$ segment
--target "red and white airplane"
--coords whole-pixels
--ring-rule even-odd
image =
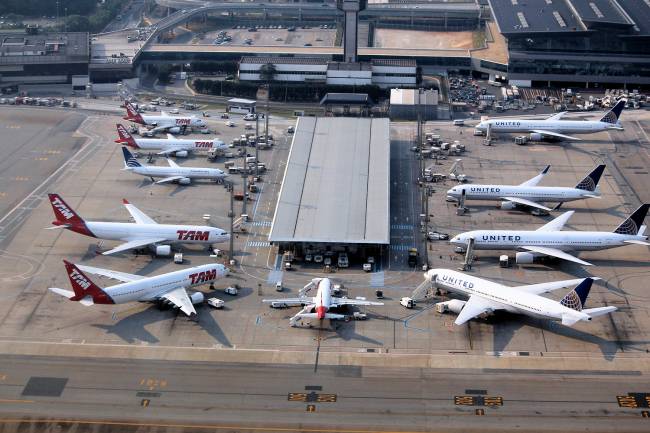
[[[290,319],[290,325],[295,327],[298,321],[304,319],[318,319],[343,320],[349,316],[342,314],[328,312],[335,308],[349,305],[358,306],[380,306],[385,304],[378,302],[368,301],[363,298],[352,299],[344,297],[336,297],[332,296],[332,284],[330,278],[315,278],[307,285],[299,291],[299,297],[295,298],[275,299],[263,300],[264,303],[281,304],[288,306],[294,306],[301,305],[305,307]],[[313,297],[304,296],[311,290],[316,287],[317,288],[316,295]]]
[[[227,147],[223,141],[216,138],[211,140],[191,139],[179,139],[168,133],[166,139],[148,138],[134,138],[122,124],[116,124],[119,139],[114,142],[131,147],[134,149],[144,151],[159,150],[156,155],[162,155],[166,156],[171,155],[182,158],[187,157],[189,152],[194,152],[216,150],[224,151]]]
[[[189,127],[205,128],[206,124],[204,120],[194,116],[171,115],[161,111],[161,115],[141,115],[130,102],[125,101],[125,106],[127,115],[122,119],[147,126],[153,126],[152,133],[167,131],[171,133],[178,133],[183,132]]]
[[[159,224],[133,205],[124,199],[123,204],[136,222],[133,223],[84,221],[58,194],[48,194],[56,219],[48,229],[64,228],[88,236],[103,239],[124,241],[125,243],[101,254],[106,255],[149,246],[157,256],[169,256],[171,252],[171,244],[185,243],[211,245],[229,240],[230,234],[221,229],[209,226]]]
[[[228,275],[228,269],[222,264],[209,264],[149,277],[87,266],[77,265],[64,260],[65,267],[73,290],[57,288],[48,288],[52,292],[87,306],[95,304],[119,304],[131,302],[157,302],[171,305],[179,309],[189,316],[197,314],[194,305],[204,301],[204,294],[198,291],[189,296],[186,289],[203,284],[210,284],[216,280]],[[108,287],[102,289],[90,280],[85,273],[103,276],[120,281],[120,284]]]

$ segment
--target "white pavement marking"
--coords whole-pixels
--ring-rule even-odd
[[[35,198],[32,196],[35,196],[37,191],[50,182],[52,178],[53,178],[72,163],[73,160],[79,156],[82,152],[86,150],[93,141],[89,139],[79,151],[77,152],[40,184],[20,202],[3,217],[0,220],[1,225],[13,212],[22,207],[25,202],[30,199]],[[84,121],[79,129],[82,129]],[[90,119],[89,116],[86,120]]]

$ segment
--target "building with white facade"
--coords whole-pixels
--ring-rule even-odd
[[[262,56],[258,57],[247,56],[241,58],[239,70],[239,80],[244,81],[265,81],[263,70],[267,65],[272,65],[274,72],[271,81],[300,83],[309,82],[319,82],[334,85],[377,85],[381,87],[415,87],[417,83],[417,68],[416,61],[411,59],[378,59],[367,62],[356,63],[334,62],[319,57],[307,58]]]

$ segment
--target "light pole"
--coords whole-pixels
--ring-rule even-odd
[[[230,195],[230,209],[228,215],[230,218],[230,231],[229,248],[228,257],[229,261],[233,260],[234,256],[234,210],[234,185],[232,181],[227,180],[224,181],[226,189]]]

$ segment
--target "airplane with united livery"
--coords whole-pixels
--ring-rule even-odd
[[[540,203],[558,203],[554,209],[559,209],[563,203],[573,201],[590,198],[600,198],[600,193],[598,189],[598,185],[605,168],[605,164],[597,166],[574,187],[546,187],[538,185],[550,169],[550,164],[540,174],[518,185],[474,184],[457,185],[447,191],[448,200],[476,200],[499,201],[501,209],[510,210],[520,207],[530,207],[546,211],[552,211],[549,207],[543,205]]]
[[[171,134],[167,134],[167,139],[147,138],[134,138],[122,124],[116,124],[117,132],[119,137],[115,142],[132,148],[139,151],[156,151],[157,155],[169,156],[170,155],[182,158],[187,157],[190,152],[204,152],[212,150],[218,150],[222,151],[227,148],[226,144],[222,141],[216,138],[211,140],[191,139],[180,139],[176,138]]]
[[[97,304],[122,304],[132,302],[151,302],[170,305],[179,309],[188,316],[197,315],[194,305],[204,302],[204,294],[198,291],[189,295],[186,289],[205,284],[212,284],[217,280],[228,275],[228,269],[222,264],[208,264],[150,277],[88,266],[74,264],[64,260],[65,267],[73,290],[58,288],[48,288],[54,293],[86,306]],[[116,285],[100,289],[85,273],[104,276],[121,282]]]
[[[152,126],[150,132],[155,133],[160,132],[181,133],[185,132],[188,128],[205,128],[207,124],[204,120],[193,115],[191,116],[171,115],[162,111],[160,115],[141,115],[130,102],[125,101],[125,107],[127,115],[122,119],[146,126]]]
[[[334,320],[345,320],[348,316],[331,311],[339,307],[351,305],[354,306],[380,306],[385,304],[378,302],[368,301],[362,298],[353,299],[342,297],[338,297],[332,296],[332,284],[330,278],[313,278],[311,282],[304,287],[299,292],[299,297],[295,298],[271,299],[263,300],[264,303],[277,304],[281,304],[284,306],[304,306],[304,308],[290,319],[290,325],[295,327],[303,319],[317,319],[321,321],[325,319]],[[316,293],[314,297],[306,296],[308,292],[316,287]]]
[[[592,231],[561,231],[575,211],[568,211],[536,230],[475,230],[459,234],[451,239],[450,243],[460,246],[467,246],[472,238],[474,250],[516,250],[516,262],[520,264],[529,264],[539,257],[549,256],[589,266],[593,264],[573,256],[570,252],[591,251],[596,251],[620,247],[628,245],[640,245],[649,246],[648,237],[644,235],[646,227],[643,223],[650,208],[650,204],[642,204],[612,232]]]
[[[159,224],[124,198],[123,203],[136,223],[130,223],[87,221],[82,218],[57,194],[48,194],[56,220],[52,222],[53,226],[47,229],[66,229],[83,235],[106,240],[123,241],[120,245],[102,253],[104,256],[135,249],[148,248],[157,256],[171,256],[171,246],[177,244],[199,244],[208,246],[230,240],[230,234],[223,230],[216,227],[180,224]]]
[[[587,298],[595,278],[585,278],[511,287],[449,269],[431,269],[423,275],[432,288],[458,294],[467,297],[467,301],[454,299],[436,304],[436,310],[440,312],[450,311],[458,315],[454,323],[459,326],[474,318],[488,316],[498,311],[504,311],[538,318],[556,320],[567,326],[571,326],[580,321],[590,321],[594,318],[616,311],[617,307],[611,306],[585,308]],[[559,302],[539,295],[570,286],[577,286]]]
[[[619,100],[615,106],[596,121],[588,120],[561,120],[567,112],[562,112],[551,116],[545,119],[524,119],[510,118],[492,119],[481,121],[475,128],[480,131],[494,133],[518,133],[525,132],[530,133],[530,141],[541,141],[545,139],[578,141],[582,139],[567,134],[588,134],[611,130],[623,130],[619,119],[626,104],[626,100]]]
[[[169,166],[165,167],[161,167],[150,165],[142,165],[128,149],[123,146],[122,148],[124,159],[124,171],[129,171],[149,178],[157,184],[172,183],[177,183],[181,185],[189,185],[192,179],[208,179],[220,182],[228,175],[221,170],[214,168],[184,167],[178,165],[170,159],[166,159]],[[162,178],[156,182],[155,178]]]

